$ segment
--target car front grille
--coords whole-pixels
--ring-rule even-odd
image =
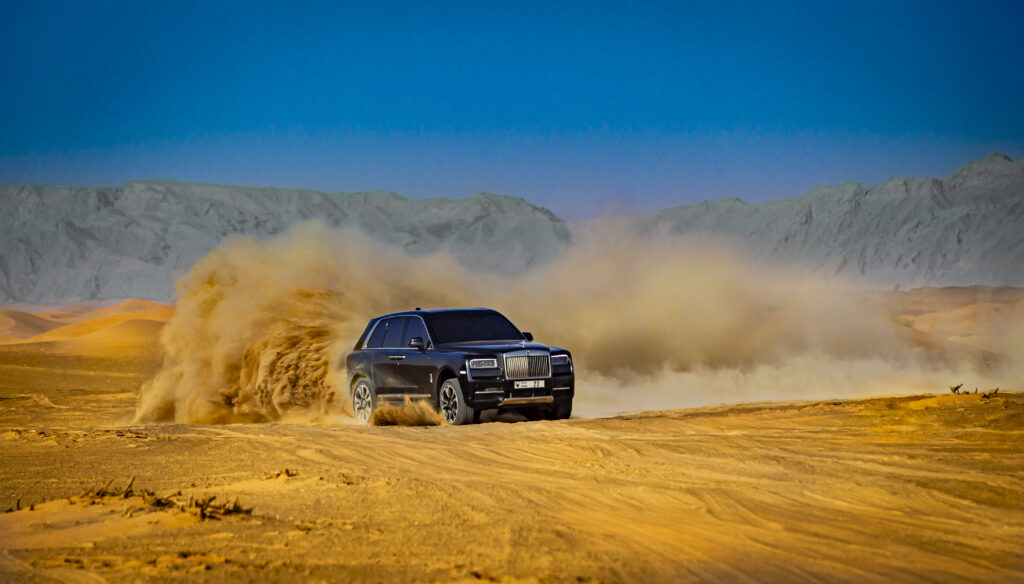
[[[551,377],[550,360],[550,354],[530,351],[525,353],[505,354],[505,374],[507,379],[514,379],[547,377]]]

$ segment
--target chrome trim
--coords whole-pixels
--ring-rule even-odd
[[[544,379],[552,377],[550,355],[549,351],[533,349],[526,349],[512,352],[502,353],[502,368],[506,379],[512,380],[527,379]],[[525,375],[513,375],[513,373],[519,373],[519,371],[509,372],[508,361],[508,357],[526,357],[526,368]],[[546,373],[542,373],[538,375],[531,375],[529,357],[542,357],[546,358],[547,369]]]
[[[432,348],[434,345],[430,336],[430,332],[423,317],[419,315],[406,315],[412,317],[419,318],[423,324],[424,331],[426,332],[426,337],[423,349],[425,352],[428,348]]]
[[[557,359],[565,359],[565,363],[558,363],[559,366],[565,365],[566,366],[570,365],[571,360],[568,354],[560,353],[562,354],[555,354],[551,355],[551,363],[553,367],[555,365],[554,360]]]
[[[419,318],[423,324],[424,330],[426,332],[426,336],[423,350],[431,349],[434,345],[430,336],[430,333],[425,321],[422,316],[414,314],[406,314],[404,315],[397,315],[385,317],[381,317],[374,325],[367,335],[360,349],[363,350],[367,348],[367,344],[378,326],[384,321],[388,321],[394,318],[403,317],[410,317]],[[392,349],[396,348],[401,349],[410,349],[410,347],[379,347],[379,349]]]
[[[510,398],[503,400],[499,405],[499,407],[507,405],[538,404],[554,403],[554,398],[551,396],[540,396],[538,397],[532,397]]]
[[[414,399],[426,399],[431,397],[431,394],[427,393],[405,394],[396,394],[391,393],[387,394],[382,394],[378,395],[378,399],[393,400],[404,400],[405,398]]]
[[[374,324],[373,328],[369,332],[365,338],[360,350],[365,350],[367,347],[368,341],[372,338],[373,334],[380,323],[390,319],[384,318],[380,318]]]
[[[407,357],[404,355],[389,355],[388,359],[395,360],[403,360]]]
[[[483,390],[479,390],[475,392],[475,395],[488,394],[502,394],[506,392],[502,389],[487,389]]]
[[[498,359],[493,357],[472,357],[467,360],[468,368],[473,369],[498,369]],[[475,366],[472,364],[475,362],[493,362],[493,367],[489,366],[480,366],[479,363]]]
[[[555,387],[554,386],[553,391],[565,390],[568,390],[572,388],[565,386],[567,387]]]

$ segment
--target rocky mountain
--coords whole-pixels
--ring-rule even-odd
[[[304,190],[238,187],[163,181],[132,181],[123,187],[97,188],[29,186],[0,187],[0,301],[50,302],[91,298],[134,297],[161,300],[173,300],[175,280],[199,258],[231,235],[272,236],[303,220],[319,219],[334,227],[357,227],[381,240],[396,244],[416,254],[448,249],[466,265],[518,273],[569,246],[570,236],[566,224],[548,211],[515,197],[481,194],[457,200],[440,199],[410,200],[390,192],[327,193]]]
[[[1024,285],[1024,159],[1013,160],[1002,154],[995,153],[964,166],[948,180],[895,178],[868,189],[857,183],[819,187],[800,197],[751,205],[739,199],[718,200],[664,210],[641,222],[646,231],[665,231],[677,235],[705,233],[741,241],[763,265],[796,264],[813,273],[851,280],[867,286],[907,288],[928,285]]]
[[[511,273],[523,272],[572,245],[569,226],[550,212],[515,197],[481,194],[462,199],[409,200],[391,192],[329,193],[304,190],[238,187],[162,181],[132,181],[121,187],[87,187],[0,186],[0,301],[53,302],[77,299],[136,297],[158,300],[173,300],[175,279],[207,252],[233,234],[267,238],[307,219],[321,219],[331,226],[360,228],[377,238],[422,254],[446,248],[468,266]],[[668,209],[637,222],[643,232],[681,235],[708,234],[741,242],[764,265],[801,265],[809,272],[883,288],[931,285],[1024,285],[1024,162],[996,153],[966,165],[947,180],[895,178],[869,189],[855,183],[819,187],[800,197],[752,205],[734,198]]]

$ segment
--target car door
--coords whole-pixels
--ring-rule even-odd
[[[402,343],[402,354],[404,358],[399,361],[398,369],[404,391],[413,399],[425,399],[433,397],[436,378],[436,362],[431,351],[426,350],[430,339],[422,318],[412,315],[408,320]],[[423,349],[410,348],[409,343],[414,338],[420,338],[423,342]]]
[[[404,384],[399,375],[398,364],[405,357],[399,352],[407,321],[407,317],[393,317],[381,323],[386,326],[380,349],[375,350],[373,361],[373,381],[378,397],[390,400],[405,393]]]
[[[378,370],[382,360],[386,358],[382,354],[382,348],[384,336],[387,330],[388,319],[382,319],[375,324],[368,337],[361,351],[359,359],[361,365],[365,367],[364,371],[368,374],[372,383],[375,388],[379,388],[382,382]]]

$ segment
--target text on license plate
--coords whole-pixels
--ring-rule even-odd
[[[520,389],[543,388],[544,386],[544,380],[527,380],[525,381],[514,381],[514,389]]]

